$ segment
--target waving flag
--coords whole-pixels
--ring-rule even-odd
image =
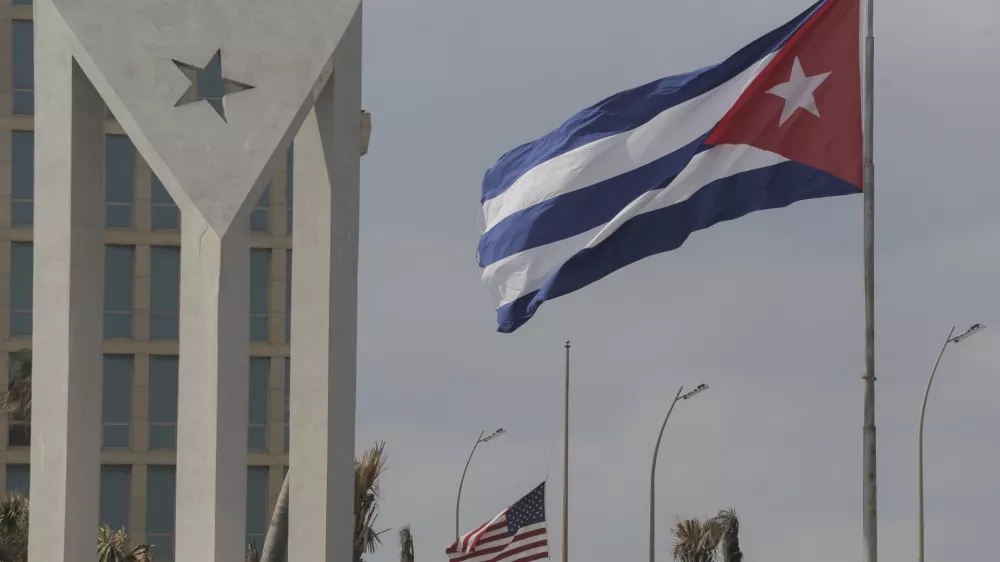
[[[548,558],[548,546],[545,513],[545,482],[489,521],[462,536],[446,550],[450,562],[530,562]]]
[[[861,82],[859,56],[860,0],[822,0],[793,20],[751,43],[722,63],[685,74],[665,78],[613,96],[573,116],[558,129],[501,157],[484,175],[482,213],[486,225],[477,249],[483,280],[495,302],[500,332],[512,332],[529,320],[544,301],[575,291],[637,260],[679,247],[691,233],[758,210],[783,207],[803,199],[861,193],[862,177]]]

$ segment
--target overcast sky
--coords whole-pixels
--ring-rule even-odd
[[[646,559],[649,465],[658,426],[678,387],[708,383],[711,390],[678,407],[664,438],[658,477],[658,559],[667,560],[672,520],[733,507],[742,518],[741,543],[749,562],[843,562],[862,558],[861,497],[863,326],[861,195],[814,201],[756,214],[697,233],[679,250],[644,260],[572,295],[547,303],[532,321],[512,335],[499,334],[475,258],[481,174],[505,151],[551,130],[576,111],[622,89],[714,63],[805,9],[812,0],[419,0],[368,0],[365,6],[364,102],[375,122],[369,155],[363,158],[358,448],[386,439],[390,462],[379,524],[395,530],[372,562],[396,561],[395,527],[412,524],[419,561],[440,560],[454,533],[454,497],[463,465],[478,432],[504,426],[509,433],[481,448],[468,471],[462,507],[462,532],[485,521],[549,476],[548,509],[553,560],[560,559],[562,341],[573,340],[570,551],[572,562]],[[1000,190],[994,169],[1000,144],[1000,5],[994,0],[879,0],[876,6],[877,338],[880,551],[884,560],[916,559],[916,428],[925,378],[949,327],[982,322],[990,329],[948,350],[928,410],[926,437],[927,560],[970,560],[987,558],[1000,498]]]

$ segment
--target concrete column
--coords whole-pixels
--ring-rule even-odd
[[[361,81],[361,10],[359,6],[333,56],[333,74],[319,93],[297,136],[294,153],[295,181],[294,213],[295,219],[292,306],[291,378],[290,517],[289,559],[322,562],[343,562],[352,558],[353,498],[353,469],[356,401],[356,360],[360,121]]]
[[[53,562],[89,562],[93,561],[98,519],[102,384],[103,234],[104,103],[71,55],[68,32],[49,0],[35,2],[35,77],[36,99],[35,136],[34,318],[33,348],[36,377],[33,386],[29,559]]]
[[[249,304],[249,225],[245,212],[240,213],[221,237],[194,208],[182,212],[181,259],[176,510],[176,560],[210,560],[216,562],[236,562],[244,559],[248,404]]]

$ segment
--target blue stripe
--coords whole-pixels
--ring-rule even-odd
[[[794,162],[785,163],[728,177],[706,185],[686,201],[632,218],[599,245],[579,252],[562,265],[539,291],[526,295],[497,310],[498,332],[512,332],[529,320],[543,302],[577,290],[599,280],[617,270],[646,257],[678,248],[692,233],[721,222],[738,218],[758,210],[784,207],[800,200],[860,193],[858,188],[825,172]]]
[[[544,162],[591,142],[641,126],[663,111],[712,90],[736,76],[764,57],[780,48],[808,18],[827,1],[821,0],[793,20],[754,41],[721,63],[684,74],[667,77],[614,95],[576,114],[557,129],[535,141],[523,145],[505,154],[485,173],[482,190],[482,202],[492,199],[505,191],[526,172]]]
[[[646,165],[579,190],[566,193],[510,215],[481,236],[477,254],[481,268],[528,249],[544,245],[576,235],[608,222],[630,203],[647,191],[665,187],[683,170],[697,153],[710,149],[702,143],[709,136],[706,134],[678,150]]]

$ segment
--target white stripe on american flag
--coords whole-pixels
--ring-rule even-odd
[[[449,562],[530,562],[548,557],[547,527],[545,521],[532,525],[521,527],[514,536],[507,535],[506,524],[502,529],[492,528],[489,533],[484,533],[481,539],[476,543],[471,552],[454,552],[452,548],[448,554]]]

